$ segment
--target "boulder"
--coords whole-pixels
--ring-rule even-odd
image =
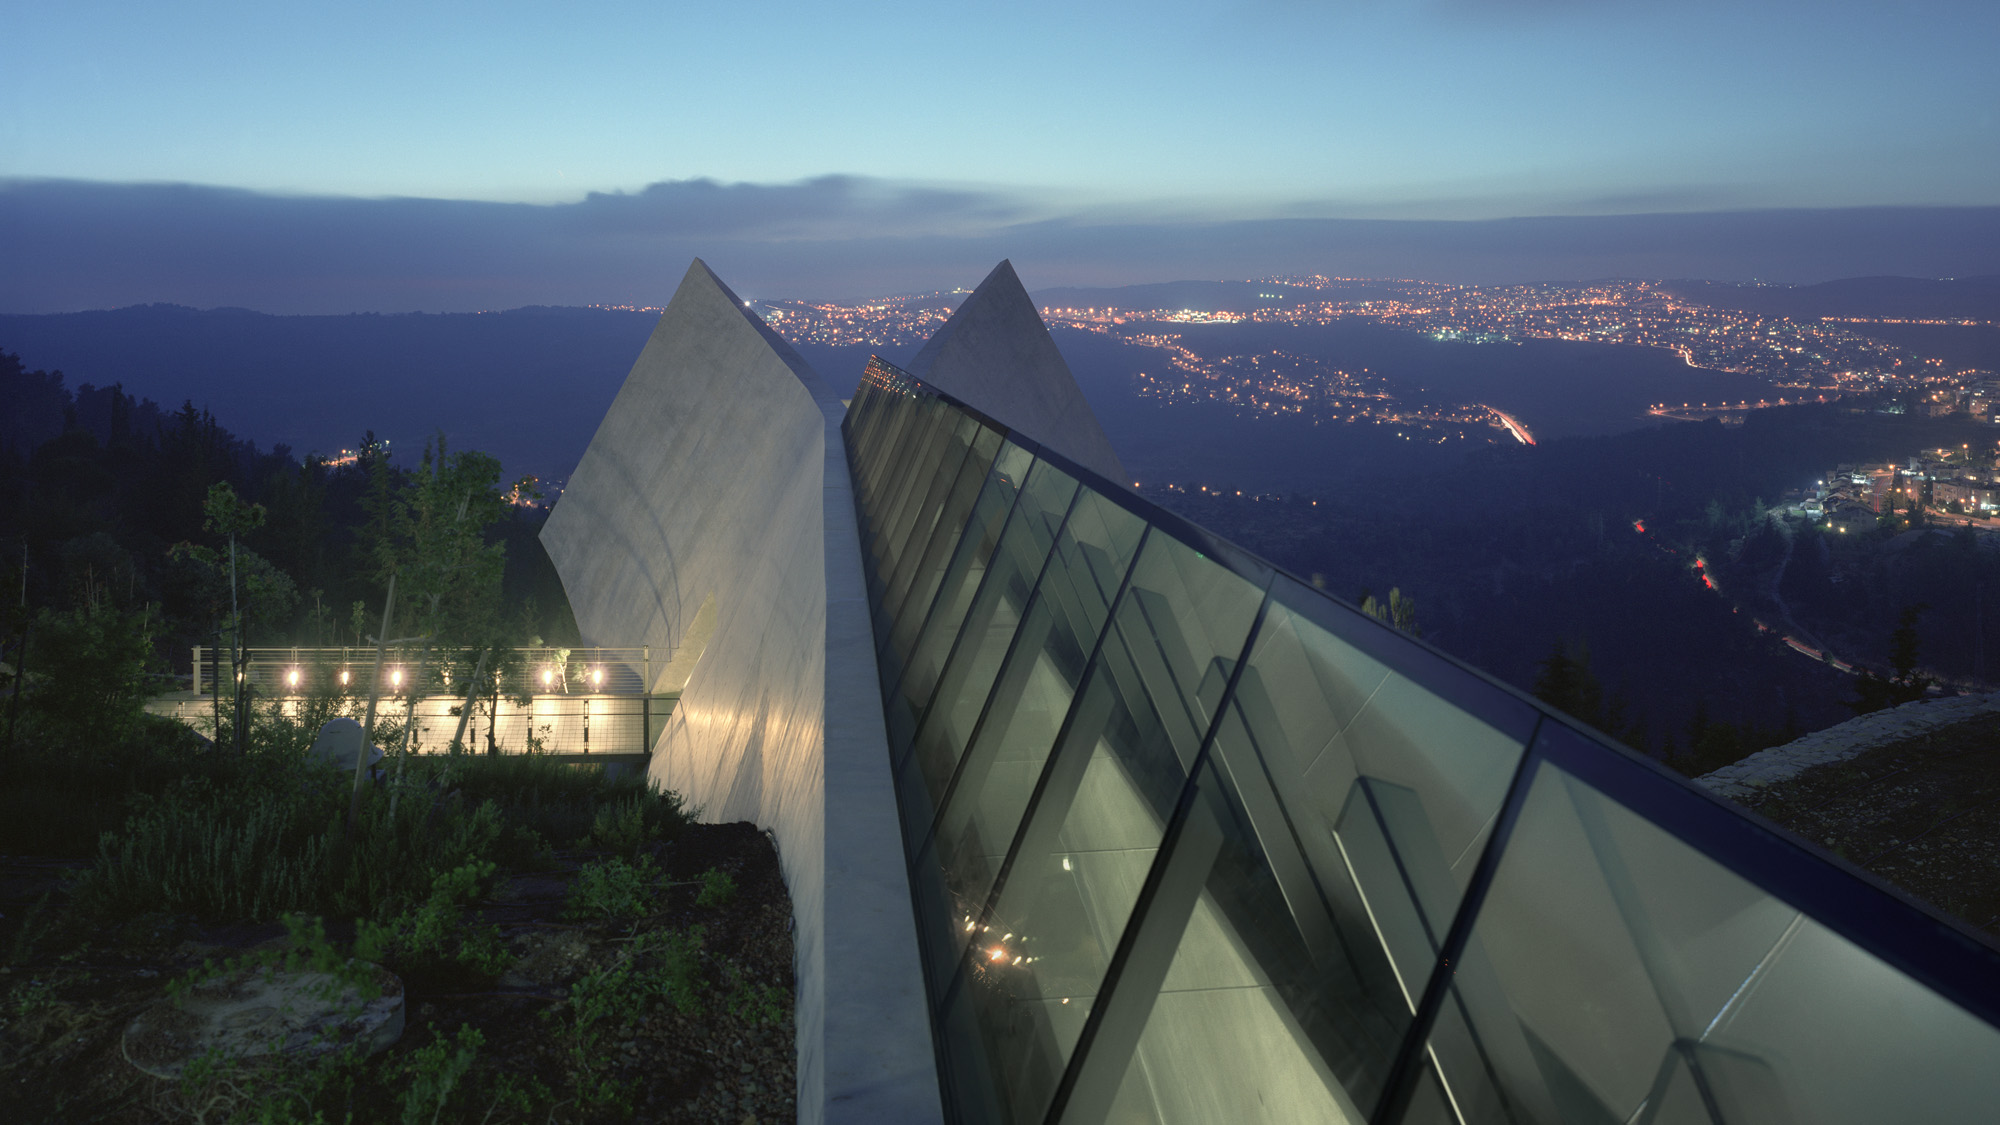
[[[349,774],[354,773],[357,757],[364,743],[362,726],[352,718],[338,717],[325,722],[308,751],[308,758]],[[368,762],[371,768],[385,756],[380,747],[368,746]]]

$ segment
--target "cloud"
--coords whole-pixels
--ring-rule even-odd
[[[829,175],[789,184],[720,183],[706,178],[653,183],[637,193],[590,193],[569,216],[587,230],[653,235],[699,235],[704,237],[812,240],[898,234],[970,233],[1020,222],[1036,214],[1025,201],[991,192],[901,184],[857,176]]]
[[[1613,214],[1459,222],[1305,217],[1237,221],[1137,219],[1103,208],[1069,214],[1040,199],[998,192],[830,175],[789,184],[731,184],[687,179],[555,205],[277,195],[203,186],[38,180],[0,180],[0,312],[52,312],[167,301],[199,307],[242,306],[270,312],[461,311],[539,304],[663,304],[692,257],[702,256],[744,296],[861,297],[972,284],[1001,257],[1012,258],[1032,287],[1316,273],[1487,283],[1625,276],[1814,281],[1857,275],[1964,276],[2000,272],[2000,208],[1897,208]],[[1672,205],[1666,197],[1606,203]]]

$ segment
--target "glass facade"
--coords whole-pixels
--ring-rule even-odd
[[[875,360],[844,422],[876,624],[884,704],[948,1114],[961,1123],[1656,1123],[1986,1121],[2000,1104],[2000,955],[1977,938],[1515,692],[1305,585]]]

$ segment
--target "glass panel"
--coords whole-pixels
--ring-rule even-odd
[[[928,704],[948,657],[957,643],[964,622],[1015,505],[1018,492],[1033,463],[1032,455],[1010,442],[1004,444],[981,491],[928,610],[920,615],[912,602],[895,624],[890,653],[911,650],[911,658],[886,696],[888,729],[892,760],[900,761],[914,735],[916,722]]]
[[[1122,1081],[1111,1121],[1192,1123],[1219,1121],[1289,1125],[1295,1122],[1364,1123],[1399,1039],[1378,1018],[1343,1001],[1353,985],[1327,979],[1296,926],[1290,925],[1284,896],[1251,814],[1224,770],[1209,764],[1202,769],[1201,793],[1223,828],[1223,847],[1191,916]],[[1091,1066],[1112,1062],[1095,1057],[1103,1041],[1094,1046]],[[1220,732],[1213,762],[1225,755]]]
[[[1161,840],[1180,786],[1159,783],[1181,769],[1155,709],[1133,675],[1115,676],[1103,664],[1089,682],[1058,756],[1062,775],[1045,786],[1036,810],[1046,839],[1025,841],[994,911],[981,923],[978,903],[957,903],[960,940],[974,941],[960,967],[955,1003],[978,1030],[978,1042],[955,1044],[954,1050],[978,1056],[985,1071],[997,1077],[989,1096],[1007,1121],[1039,1121],[1068,1059]],[[1114,638],[1106,638],[1106,649],[1124,646]]]
[[[1004,657],[1011,647],[1062,522],[1077,489],[1076,481],[1047,462],[1038,462],[1030,473],[949,658],[936,695],[919,726],[912,748],[932,802],[940,801],[984,707]]]
[[[1852,1122],[1984,1120],[2000,1095],[2000,1034],[1553,765],[1539,768],[1479,919],[1432,1042],[1448,1087],[1471,1120],[1488,1111],[1518,1121]]]
[[[1117,621],[1135,668],[1162,709],[1162,721],[1184,768],[1191,765],[1263,595],[1256,587],[1168,535],[1151,536],[1132,577],[1130,595],[1118,608]]]
[[[918,618],[902,634],[906,640],[913,635],[959,540],[967,525],[967,520],[1003,441],[998,433],[980,425],[975,431],[955,476],[939,475],[944,492],[927,526],[921,524],[915,535],[924,541],[912,540],[912,550],[896,574],[891,576],[883,602],[890,621],[881,634],[886,639],[895,637],[904,614]]]
[[[1079,496],[993,692],[972,743],[959,768],[937,828],[937,852],[946,869],[946,883],[957,901],[980,905],[1019,827],[1021,816],[1039,779],[1116,593],[1145,529],[1141,521],[1087,489]]]
[[[853,442],[864,448],[880,449],[879,435],[888,404],[905,391],[898,390],[898,384],[908,378],[899,370],[873,356],[865,367],[854,397],[851,401],[845,422]]]
[[[1239,656],[1262,595],[1253,587],[1165,535],[1148,536],[1109,631],[1035,797],[992,905],[983,916],[963,902],[956,922],[970,942],[954,985],[955,1001],[979,1027],[983,1072],[999,1077],[991,1095],[1010,1121],[1037,1121],[1045,1111],[1156,855],[1201,738],[1184,747],[1178,735],[1202,707],[1202,692]],[[1149,612],[1131,608],[1143,578],[1158,604]]]
[[[857,481],[857,495],[865,508],[879,513],[882,487],[894,459],[905,454],[907,449],[897,441],[904,427],[908,425],[920,399],[910,392],[885,390],[881,393],[884,399],[879,419],[861,439],[858,448],[864,453],[865,467],[861,479]]]
[[[885,483],[879,508],[881,515],[872,546],[877,562],[877,573],[884,578],[892,571],[904,545],[899,531],[907,524],[911,506],[919,502],[928,489],[937,459],[950,442],[951,436],[964,417],[935,399],[927,398],[921,401],[919,417],[907,428],[900,444],[901,453],[893,477]]]
[[[1446,1098],[1442,1084],[1432,1066],[1425,1065],[1419,1076],[1409,1105],[1401,1119],[1401,1125],[1468,1125],[1454,1111]]]
[[[896,603],[897,576],[908,572],[927,547],[932,530],[969,451],[969,439],[980,427],[961,415],[958,424],[941,433],[924,459],[912,463],[904,470],[920,483],[913,487],[898,511],[885,526],[881,534],[895,545],[884,553],[875,588],[871,588],[870,598],[875,610],[877,637],[885,634]]]
[[[909,485],[884,527],[884,535],[893,541],[893,552],[883,572],[886,578],[902,565],[903,554],[911,549],[913,536],[922,536],[915,541],[918,547],[928,538],[929,520],[934,520],[944,495],[962,462],[972,434],[979,429],[976,422],[939,402],[936,407],[939,420],[921,455],[905,467]]]

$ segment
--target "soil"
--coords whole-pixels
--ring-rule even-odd
[[[485,1039],[448,1112],[478,1122],[501,1076],[521,1086],[539,1080],[550,1093],[531,1108],[495,1107],[486,1120],[687,1122],[746,1125],[795,1121],[791,909],[771,840],[751,824],[689,825],[672,843],[652,845],[669,881],[650,915],[636,922],[588,924],[564,916],[566,895],[579,869],[608,852],[559,851],[544,869],[503,879],[472,913],[474,923],[498,925],[514,963],[496,980],[405,974],[407,1029],[397,1044],[364,1064],[375,1074],[401,1074],[418,1051],[468,1024]],[[132,1068],[121,1052],[121,1035],[136,1016],[163,1001],[168,983],[212,962],[283,943],[282,925],[208,925],[186,916],[151,915],[86,930],[65,918],[60,879],[83,864],[27,857],[0,857],[0,1024],[0,1103],[9,1122],[103,1122],[119,1124],[197,1119],[181,1090]],[[629,1088],[632,1113],[577,1110],[561,1038],[570,986],[591,970],[614,963],[633,937],[653,932],[688,933],[701,928],[696,1010],[685,1013],[665,1001],[650,1002],[637,1020],[608,1029],[592,1055],[599,1072]],[[403,1119],[388,1084],[363,1082],[349,1096],[348,1108],[357,1123]],[[698,904],[699,876],[713,868],[733,877],[737,892],[723,904]],[[353,934],[329,923],[328,934],[338,945]],[[773,1003],[741,1004],[747,987]]]
[[[2000,714],[1980,717],[1871,750],[1846,761],[1814,768],[1741,800],[1747,807],[1964,922],[1992,941],[2000,937]]]

